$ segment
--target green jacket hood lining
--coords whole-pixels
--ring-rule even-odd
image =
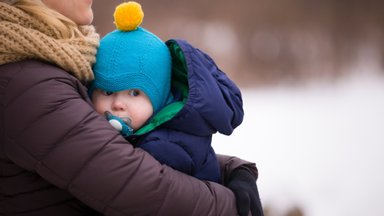
[[[172,72],[171,89],[181,92],[181,100],[173,102],[168,105],[162,109],[154,116],[150,119],[148,123],[134,133],[134,135],[142,135],[149,132],[153,130],[160,125],[168,121],[174,117],[184,106],[187,100],[188,96],[189,89],[188,82],[188,71],[184,54],[182,50],[178,44],[174,41],[171,40],[166,42],[167,45],[170,51],[172,62]]]

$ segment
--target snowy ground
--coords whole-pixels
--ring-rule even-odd
[[[276,88],[251,90],[243,90],[245,117],[243,124],[237,128],[232,136],[214,135],[213,145],[217,153],[233,155],[255,162],[260,170],[258,183],[263,203],[278,210],[275,214],[280,215],[285,210],[294,206],[298,206],[303,209],[306,216],[339,216],[384,215],[384,207],[383,203],[384,187],[384,79],[369,75],[360,75],[344,79],[332,84],[319,83],[297,88],[280,87]]]

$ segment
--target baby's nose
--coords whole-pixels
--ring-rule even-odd
[[[115,99],[112,104],[112,110],[117,111],[119,111],[126,110],[127,106],[126,105],[123,101],[116,99]]]

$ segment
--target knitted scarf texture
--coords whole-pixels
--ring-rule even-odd
[[[79,28],[82,35],[71,38],[63,38],[60,32],[39,19],[17,8],[4,3],[0,2],[0,65],[12,62],[29,59],[36,59],[52,63],[67,71],[80,80],[87,82],[93,79],[92,65],[95,61],[95,57],[99,41],[99,36],[95,31],[94,26],[80,26]]]

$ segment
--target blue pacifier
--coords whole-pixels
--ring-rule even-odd
[[[121,118],[117,116],[112,115],[109,111],[106,111],[104,114],[110,124],[117,130],[125,137],[127,137],[131,135],[133,135],[133,129],[130,125],[131,123],[131,119],[127,117],[128,118]]]

